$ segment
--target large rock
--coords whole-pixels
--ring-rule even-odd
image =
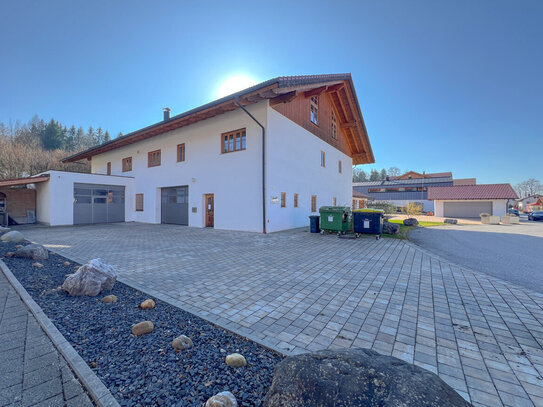
[[[10,231],[8,232],[3,234],[0,239],[4,242],[12,242],[16,243],[24,241],[24,237],[23,234],[18,231]]]
[[[244,356],[238,353],[234,353],[226,356],[225,361],[228,366],[233,367],[245,367],[247,364],[246,360]]]
[[[419,224],[418,220],[414,218],[408,218],[403,220],[403,224],[406,226],[418,226]]]
[[[435,374],[419,367],[390,356],[385,356],[368,349],[346,349],[337,351],[328,350],[288,357],[276,365],[272,385],[264,401],[264,407],[297,407],[328,406],[345,407],[349,406],[412,407],[466,407],[471,405]]]
[[[7,227],[4,227],[0,226],[0,235],[2,235],[2,234],[10,231],[11,229]]]
[[[383,227],[382,232],[386,234],[395,235],[399,233],[400,227],[398,224],[393,223],[386,221],[383,223]]]
[[[132,334],[136,336],[138,336],[150,333],[154,330],[154,325],[152,321],[142,321],[142,322],[135,324],[132,328]]]
[[[147,299],[140,304],[140,308],[145,309],[153,309],[156,305],[155,301],[151,299]]]
[[[46,248],[41,245],[35,244],[30,244],[20,248],[15,252],[14,257],[30,258],[34,260],[40,260],[49,258],[49,254]]]
[[[457,219],[447,218],[448,219],[444,219],[444,223],[451,224],[457,224],[458,222],[458,220]]]
[[[103,262],[99,259],[93,259],[86,264],[80,267],[75,273],[68,276],[62,285],[62,289],[66,291],[73,296],[79,296],[83,295],[90,296],[96,296],[102,292],[111,290],[113,287],[117,277],[117,273],[113,267]]]
[[[239,407],[236,399],[232,393],[227,391],[223,391],[213,396],[207,400],[203,407]]]
[[[183,350],[190,348],[194,345],[193,344],[192,340],[188,337],[184,335],[180,335],[172,341],[171,345],[174,349]]]

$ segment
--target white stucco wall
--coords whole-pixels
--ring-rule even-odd
[[[261,128],[242,110],[238,109],[134,144],[92,157],[92,173],[107,173],[107,161],[112,163],[112,174],[129,175],[135,178],[134,194],[144,193],[144,211],[132,213],[134,221],[153,223],[161,223],[161,206],[160,195],[162,187],[188,186],[189,194],[189,226],[201,227],[205,225],[204,194],[214,194],[214,226],[218,229],[252,231],[261,232]],[[222,141],[221,134],[241,128],[246,128],[246,150],[221,154]],[[267,100],[247,107],[249,111],[265,126],[267,118]],[[147,153],[161,148],[161,166],[147,168]],[[185,143],[185,162],[177,162],[177,144]],[[132,172],[122,172],[122,158],[132,157]],[[134,202],[136,196],[127,194],[126,200]],[[192,212],[193,207],[197,207],[197,213]]]
[[[504,199],[498,200],[492,200],[484,199],[483,201],[487,202],[492,201],[492,215],[497,216],[504,216],[507,212],[507,204],[508,200]],[[470,202],[470,200],[448,200],[444,201],[440,200],[436,200],[434,203],[435,212],[435,216],[444,217],[444,202]]]
[[[50,174],[49,182],[45,182],[36,184],[37,198],[37,221],[48,224],[52,226],[67,225],[73,225],[73,191],[74,183],[117,185],[125,186],[125,197],[133,196],[134,192],[134,178],[125,176],[113,176],[57,171],[48,171],[42,174]],[[133,221],[134,205],[134,199],[125,199],[125,221]]]
[[[333,204],[333,197],[336,197],[337,206],[352,206],[352,159],[338,150],[276,111],[272,108],[268,108],[267,152],[266,156],[267,164],[267,231],[271,232],[309,225],[308,217],[311,213],[311,195],[317,195],[317,212],[319,207]],[[281,192],[286,192],[286,208],[280,208]],[[321,168],[321,151],[326,152],[326,166]],[[294,192],[299,194],[299,208],[294,208]],[[342,174],[338,170],[338,160],[342,160]]]

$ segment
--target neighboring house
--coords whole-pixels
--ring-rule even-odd
[[[543,199],[543,195],[538,194],[534,194],[523,198],[517,199],[515,202],[515,207],[520,210],[523,211],[528,211],[528,205],[536,203],[539,199]]]
[[[423,204],[423,211],[434,211],[434,202],[428,199],[428,188],[434,186],[452,186],[454,182],[451,172],[426,174],[410,171],[400,176],[390,177],[386,180],[382,181],[375,181],[357,182],[353,183],[353,190],[370,196],[377,201],[386,201],[398,206],[404,206],[408,203],[413,202]]]
[[[38,221],[54,225],[129,221],[175,224],[233,230],[270,232],[309,225],[308,216],[323,205],[350,205],[352,198],[352,165],[374,162],[373,154],[350,73],[275,78],[171,118],[167,108],[164,112],[164,120],[67,158],[63,162],[73,162],[85,159],[91,161],[91,174],[47,171],[48,181],[36,184]]]
[[[525,211],[528,212],[532,212],[538,210],[543,210],[543,197],[539,197],[537,200],[537,201],[530,203],[526,204],[526,208]]]
[[[357,191],[353,189],[352,196],[353,196],[352,203],[352,209],[359,209],[366,208],[367,206],[367,202],[369,201],[373,201],[374,199],[370,196]]]
[[[482,184],[478,185],[449,186],[445,187],[428,187],[428,199],[434,200],[435,206],[435,216],[457,218],[478,218],[481,213],[486,213],[497,216],[502,216],[506,214],[509,200],[519,198],[510,184]]]

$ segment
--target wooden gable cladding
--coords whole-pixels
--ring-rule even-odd
[[[270,100],[270,106],[283,115],[334,147],[353,158],[353,164],[359,164],[372,162],[371,156],[367,154],[368,146],[364,145],[365,131],[359,120],[353,95],[347,83],[341,83],[326,87],[321,87],[303,92],[290,92],[274,99]],[[318,125],[312,122],[310,116],[310,101],[312,96],[318,96]],[[338,124],[337,139],[332,136],[332,110],[334,113]]]

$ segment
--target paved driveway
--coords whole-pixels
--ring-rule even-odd
[[[74,260],[82,262],[98,256],[117,266],[124,282],[270,347],[288,354],[328,348],[365,347],[412,362],[437,373],[467,399],[479,406],[502,406],[543,405],[543,295],[490,276],[463,268],[435,256],[406,241],[391,239],[376,240],[372,238],[349,240],[312,234],[299,230],[267,235],[199,229],[168,225],[118,224],[59,228],[36,227],[23,229],[26,236]]]
[[[463,266],[471,268],[519,285],[528,288],[543,292],[543,222],[530,222],[526,220],[519,225],[459,225],[416,229],[410,232],[410,239],[417,244]]]

